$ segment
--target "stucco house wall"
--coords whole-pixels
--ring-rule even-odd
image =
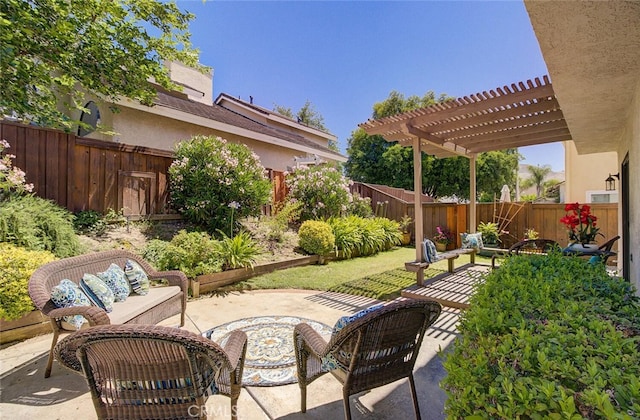
[[[606,191],[606,186],[605,181],[609,175],[618,173],[619,169],[617,153],[613,151],[600,153],[579,155],[573,141],[568,141],[563,143],[565,151],[565,191],[564,202],[572,202],[589,203],[594,194],[608,195],[612,202],[618,202],[619,181],[616,178],[616,191]]]
[[[630,267],[629,278],[631,283],[634,284],[640,296],[640,175],[639,171],[640,159],[640,81],[636,86],[633,100],[628,109],[628,117],[624,128],[623,137],[618,150],[618,167],[620,168],[626,156],[628,155],[629,161],[629,213],[629,229]],[[618,228],[622,232],[622,225]],[[619,220],[623,219],[619,214]]]
[[[122,108],[121,112],[116,115],[114,129],[121,134],[114,136],[114,140],[127,144],[152,147],[164,150],[173,150],[176,143],[183,140],[187,140],[196,135],[212,135],[222,137],[228,141],[245,144],[259,156],[263,167],[283,172],[294,165],[294,157],[300,153],[294,150],[269,144],[238,135],[220,131],[173,119],[160,117],[143,111],[127,108]]]
[[[114,133],[106,134],[95,131],[84,137],[158,149],[173,151],[177,142],[188,139],[195,135],[215,135],[230,141],[245,144],[257,154],[265,168],[283,172],[296,166],[295,157],[317,157],[322,162],[346,162],[346,157],[328,148],[329,142],[338,140],[334,135],[309,127],[265,109],[221,93],[214,104],[213,97],[213,71],[202,73],[181,64],[168,62],[167,66],[172,80],[182,87],[182,92],[167,92],[159,87],[155,106],[148,107],[124,98],[116,104],[120,112],[112,113],[110,105],[88,96],[87,101],[92,100],[98,104],[100,111],[100,124]]]
[[[213,71],[212,69],[203,74],[197,70],[176,62],[165,62],[165,66],[168,68],[171,79],[181,84],[191,100],[197,101],[206,104],[211,104],[213,101]]]
[[[554,89],[578,152],[583,155],[605,152],[616,152],[616,173],[628,155],[629,184],[620,186],[620,202],[629,202],[628,226],[622,225],[623,205],[619,205],[619,232],[623,240],[618,255],[618,268],[622,268],[623,260],[628,261],[628,269],[622,274],[635,286],[640,296],[640,177],[639,173],[640,151],[640,3],[636,1],[550,1],[524,0],[534,30],[553,83]],[[628,195],[622,196],[623,188]]]

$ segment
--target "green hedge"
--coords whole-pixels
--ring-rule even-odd
[[[335,238],[335,242],[336,250],[343,253],[346,258],[350,258],[354,256],[367,256],[391,249],[394,245],[400,245],[402,234],[400,230],[398,222],[383,218],[378,217],[374,218],[369,218],[352,215],[352,216],[337,218],[332,218],[327,221],[331,227]]]
[[[0,294],[0,318],[7,320],[15,320],[35,309],[31,299],[28,293],[28,282],[30,277],[35,270],[42,265],[56,259],[54,255],[48,251],[33,251],[22,248],[9,243],[0,243]]]
[[[633,288],[622,279],[610,277],[602,265],[592,265],[582,259],[565,257],[558,252],[547,256],[516,256],[508,258],[502,266],[488,275],[471,300],[469,309],[463,314],[459,328],[460,334],[451,352],[445,356],[444,366],[448,373],[441,385],[448,395],[445,410],[449,418],[501,418],[505,419],[526,418],[536,419],[549,418],[640,418],[640,304]]]

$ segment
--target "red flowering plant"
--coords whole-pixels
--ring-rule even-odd
[[[581,206],[579,203],[571,203],[565,205],[565,209],[566,215],[560,219],[560,222],[567,227],[570,241],[575,243],[586,244],[593,242],[598,234],[602,235],[596,225],[597,217],[591,214],[591,209],[589,205],[585,204]]]

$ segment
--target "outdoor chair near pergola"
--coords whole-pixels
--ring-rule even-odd
[[[425,261],[421,245],[424,239],[422,206],[420,196],[422,188],[421,152],[440,158],[462,156],[470,159],[470,197],[476,197],[476,155],[482,152],[571,140],[570,132],[548,76],[543,76],[542,81],[538,78],[478,93],[388,117],[368,121],[359,125],[368,135],[380,135],[387,141],[413,148],[415,207],[415,224],[416,262]],[[470,231],[475,232],[477,224],[475,200],[470,200]],[[424,271],[420,268],[417,272],[417,284],[422,285],[424,281]]]

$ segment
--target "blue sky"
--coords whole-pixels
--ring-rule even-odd
[[[428,91],[459,97],[546,75],[547,70],[525,8],[521,1],[406,1],[244,1],[177,1],[180,8],[196,15],[190,26],[193,45],[200,49],[200,61],[214,69],[214,97],[223,92],[248,101],[251,95],[255,104],[270,109],[277,104],[298,111],[308,99],[324,118],[325,126],[338,137],[341,151],[345,153],[348,139],[357,126],[371,117],[373,103],[385,100],[393,89],[405,95],[422,95]],[[539,165],[550,164],[555,171],[564,169],[564,153],[562,145],[558,143],[519,149],[525,157],[524,163]]]

